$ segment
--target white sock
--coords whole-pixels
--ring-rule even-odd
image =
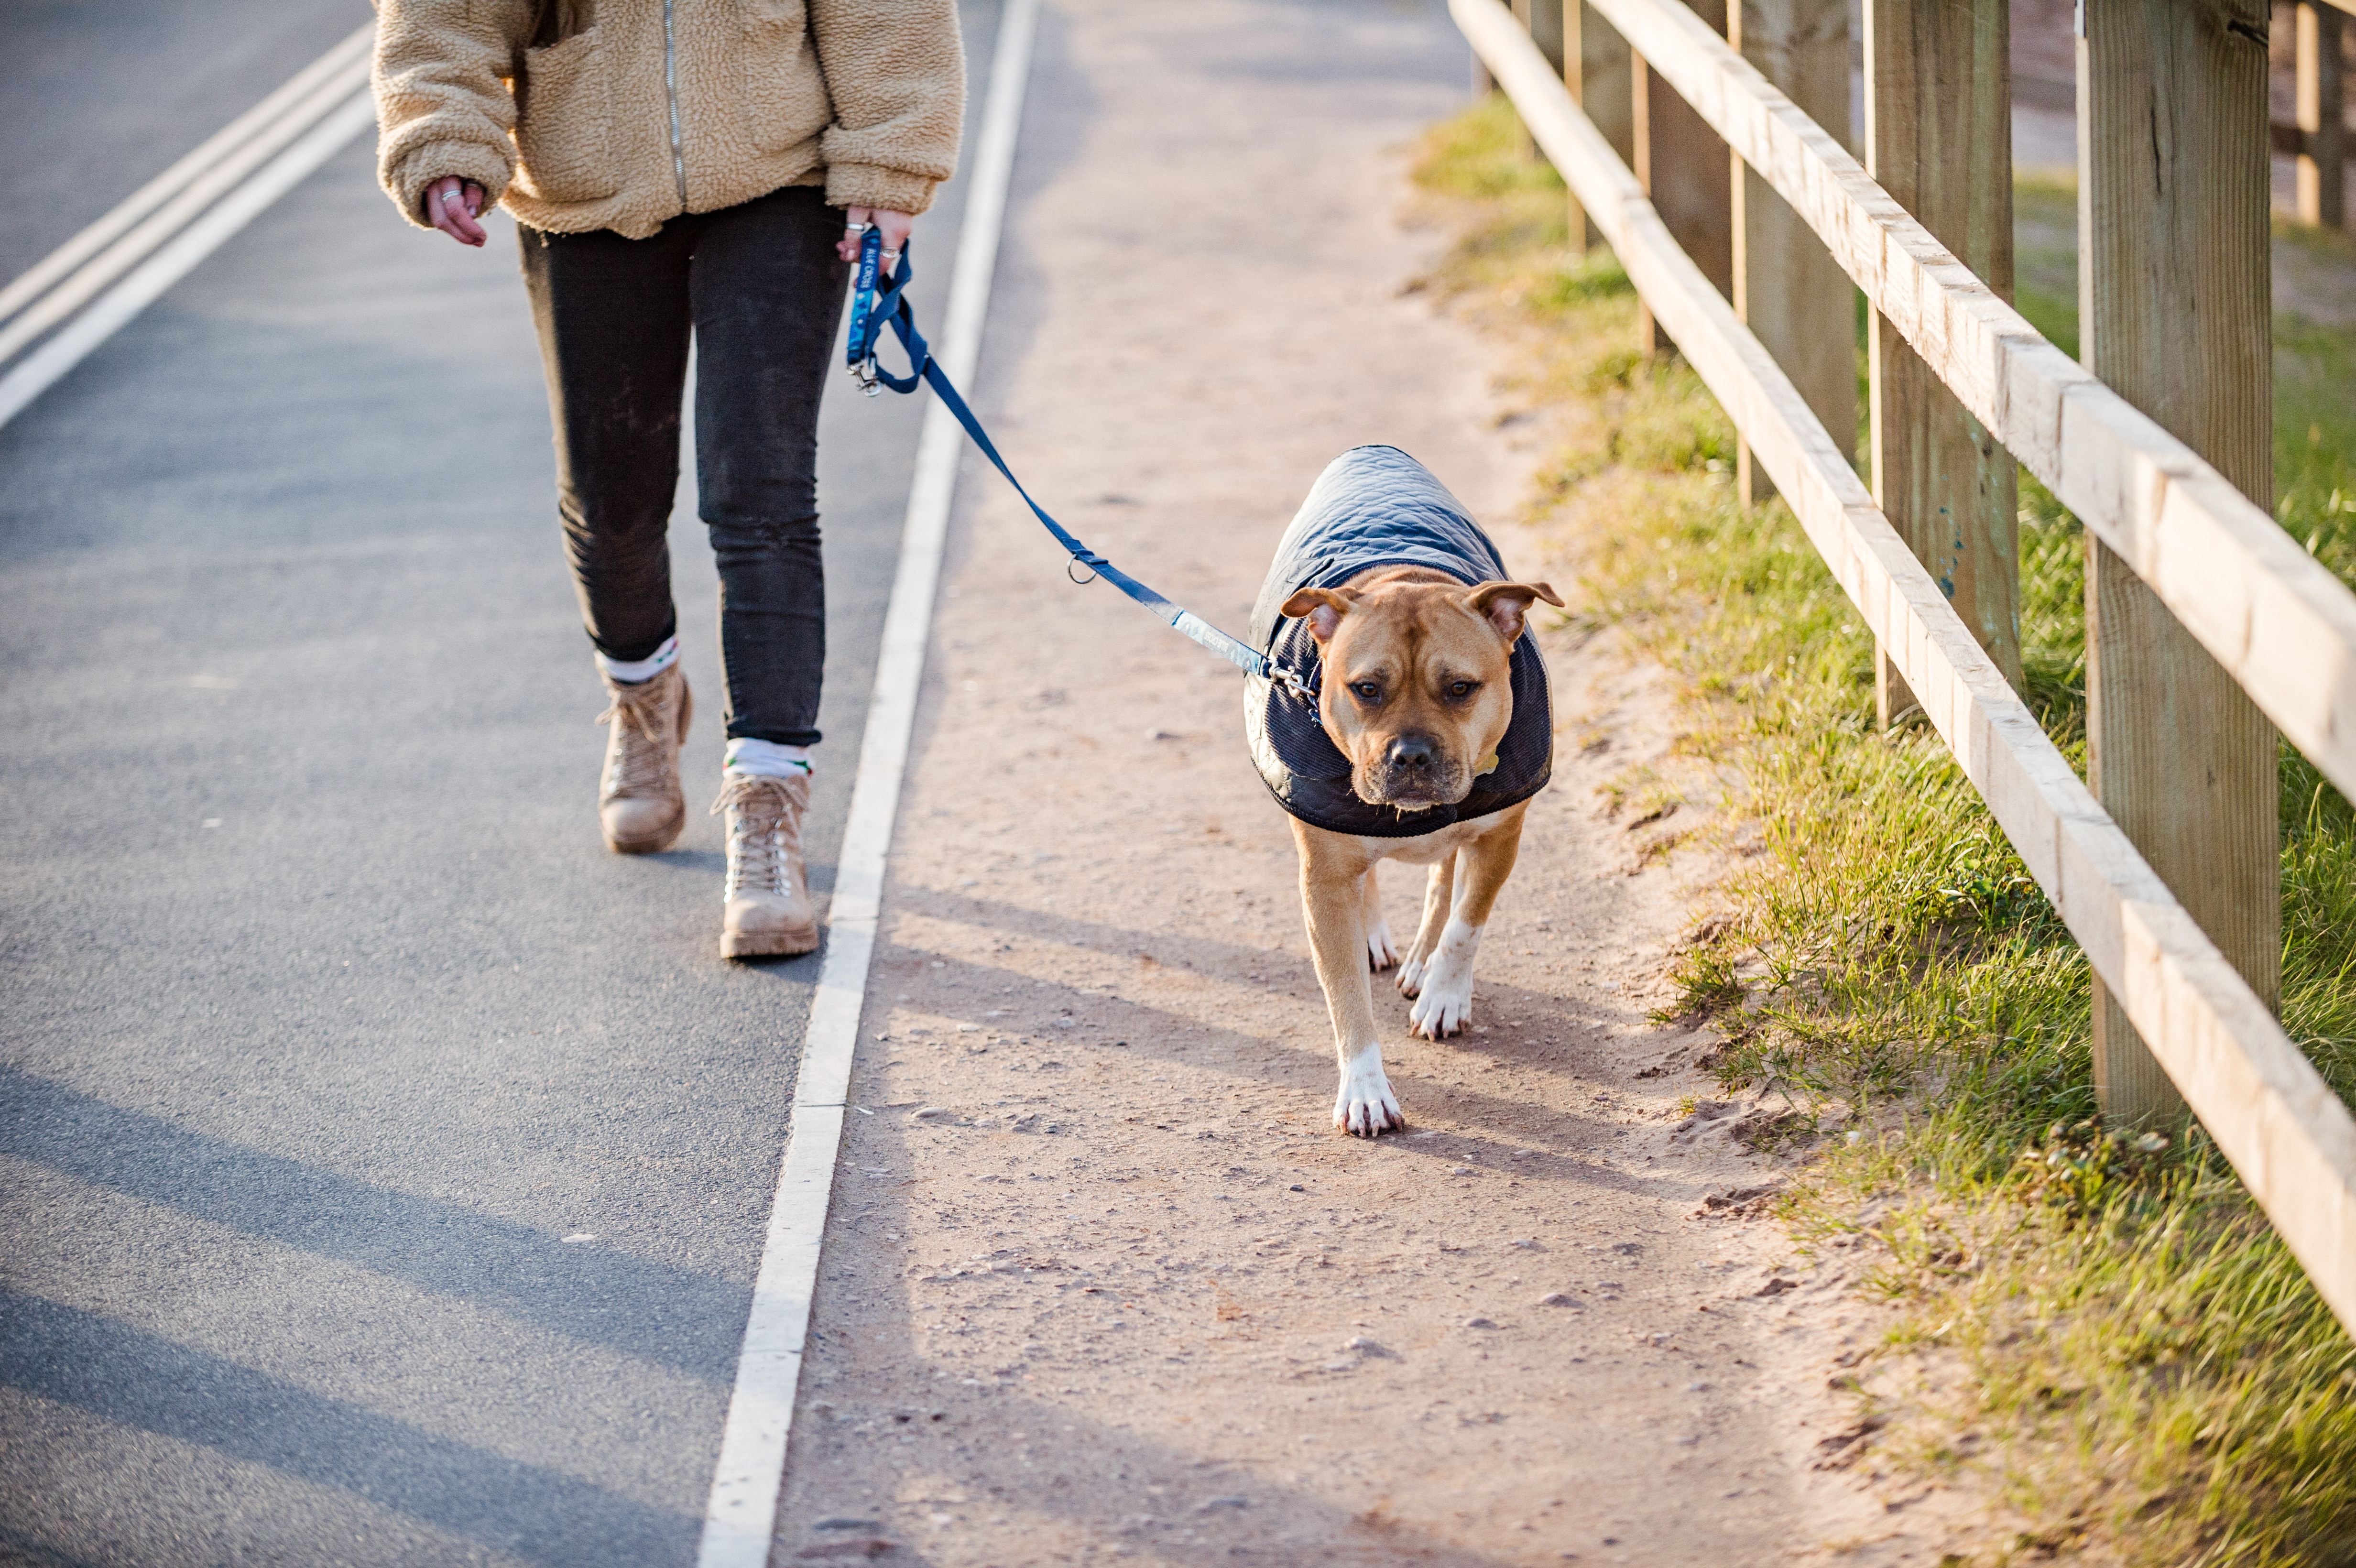
[[[615,661],[599,652],[594,654],[595,661],[602,673],[614,681],[627,684],[636,684],[649,680],[677,662],[679,655],[678,639],[675,634],[664,641],[651,656],[638,661]]]
[[[813,758],[809,747],[776,743],[750,738],[738,738],[728,741],[723,758],[723,772],[744,775],[783,778],[808,776],[813,770]]]

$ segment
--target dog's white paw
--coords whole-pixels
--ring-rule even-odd
[[[1459,1032],[1471,1020],[1472,974],[1481,932],[1451,918],[1421,976],[1416,1000],[1409,1012],[1410,1031],[1436,1041]]]
[[[1378,1045],[1365,1047],[1344,1067],[1334,1108],[1335,1128],[1357,1136],[1372,1137],[1387,1130],[1403,1128],[1406,1125],[1400,1107],[1384,1072]]]
[[[1399,963],[1399,957],[1386,921],[1377,921],[1367,930],[1366,947],[1371,968],[1377,972],[1390,968]]]
[[[1423,986],[1409,1013],[1411,1031],[1431,1040],[1440,1040],[1459,1032],[1470,1021],[1472,993],[1470,965],[1461,976],[1441,975],[1432,977]]]
[[[1401,964],[1397,979],[1398,987],[1403,995],[1412,998],[1419,993],[1428,966],[1425,958],[1411,956]]]

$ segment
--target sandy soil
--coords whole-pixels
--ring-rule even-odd
[[[1707,1205],[1788,1179],[1790,1156],[1751,1154],[1735,1137],[1760,1106],[1709,1103],[1699,1035],[1652,1024],[1663,966],[1715,867],[1670,845],[1693,817],[1608,816],[1597,786],[1669,741],[1644,673],[1564,629],[1546,633],[1561,719],[1556,782],[1532,808],[1521,864],[1483,946],[1473,1031],[1442,1046],[1408,1039],[1403,1001],[1378,985],[1390,1070],[1413,1130],[1368,1143],[1330,1129],[1335,1063],[1303,933],[1290,833],[1244,754],[1237,677],[1104,589],[1069,586],[1050,548],[994,477],[975,476],[938,619],[927,710],[906,797],[791,1457],[777,1560],[866,1556],[944,1564],[1134,1562],[1766,1563],[1841,1548],[1849,1562],[1937,1561],[1907,1500],[1836,1467],[1852,1405],[1826,1382],[1871,1326],[1834,1263],[1808,1268],[1756,1204]],[[1037,493],[1114,558],[1217,622],[1239,630],[1277,535],[1322,465],[1351,443],[1392,441],[1426,460],[1495,530],[1516,570],[1571,586],[1539,539],[1511,522],[1538,452],[1537,427],[1499,401],[1490,346],[1405,288],[1440,240],[1405,225],[1404,143],[1458,101],[1462,59],[1435,8],[1215,0],[1146,8],[1078,0],[1046,20],[985,389],[1005,446]],[[1387,887],[1395,928],[1409,925],[1419,886],[1404,869]]]

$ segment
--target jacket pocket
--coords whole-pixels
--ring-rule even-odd
[[[610,85],[604,73],[599,30],[594,27],[548,47],[526,49],[519,86],[516,139],[520,155],[519,180],[532,194],[551,202],[594,202],[615,195],[620,183],[613,145]]]
[[[811,141],[832,119],[831,104],[810,37],[805,0],[741,0],[742,31],[734,62],[740,120],[756,149],[764,153],[778,153]]]

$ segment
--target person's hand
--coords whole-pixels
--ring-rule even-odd
[[[846,230],[837,248],[840,258],[855,264],[860,253],[862,229],[871,222],[882,232],[882,271],[888,274],[895,268],[901,251],[910,235],[915,219],[908,213],[855,206],[845,210]]]
[[[486,229],[476,220],[483,207],[484,191],[480,186],[455,176],[445,176],[430,184],[423,197],[425,215],[433,226],[464,244],[480,248],[486,241]]]

